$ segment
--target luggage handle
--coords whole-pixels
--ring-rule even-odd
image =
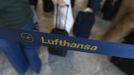
[[[67,8],[65,19],[64,30],[66,28],[67,18],[69,7],[69,5],[67,4],[65,5]],[[58,10],[59,5],[57,3],[57,8],[56,8],[57,10],[56,14],[57,12],[56,17],[56,28],[58,28],[57,25],[58,27],[57,23],[58,21],[58,17],[59,13],[58,15],[59,11],[58,13],[59,8]],[[61,25],[61,19],[60,21],[60,27]]]

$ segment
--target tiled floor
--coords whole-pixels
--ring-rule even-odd
[[[42,60],[42,70],[40,74],[37,75],[126,75],[118,69],[108,61],[108,57],[102,55],[82,53],[83,52],[77,52],[69,51],[68,55],[64,58],[62,57],[58,57],[50,55],[48,55],[46,47],[41,47],[41,51],[40,56]],[[38,18],[40,27],[40,31],[45,32],[50,32],[53,22],[52,20],[53,20],[51,15],[53,14],[44,13],[42,10],[41,4],[41,0],[39,0],[38,14],[39,17]],[[0,57],[0,75],[18,75],[14,70],[10,64],[1,52]],[[99,18],[97,18],[96,25],[94,27],[92,31],[92,37],[99,39],[99,36],[105,31],[101,31],[106,29],[103,28],[107,26],[103,26],[109,23],[102,20]],[[76,0],[76,7],[72,10],[74,10],[75,17],[79,10],[83,9],[86,2],[85,1],[87,0]],[[38,74],[34,74],[30,69],[25,75],[36,75]]]

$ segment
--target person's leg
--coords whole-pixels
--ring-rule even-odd
[[[29,64],[28,65],[28,61],[27,61],[25,56],[18,43],[13,41],[8,41],[1,39],[0,40],[0,46],[1,50],[5,55],[8,59],[12,65],[19,74],[24,74],[25,73],[27,69]]]
[[[71,0],[71,4],[72,8],[74,8],[75,2],[75,0]]]
[[[29,2],[33,7],[34,5],[35,10],[36,9],[38,0],[29,0]]]
[[[29,63],[30,63],[30,66],[32,69],[33,70],[37,73],[39,73],[41,69],[41,61],[38,55],[38,51],[39,47],[34,47],[29,45],[21,44],[23,49],[24,49],[24,53],[25,53]],[[26,30],[30,30],[30,31],[34,29],[34,23],[32,18],[22,29]]]
[[[54,6],[52,0],[43,0],[43,8],[44,12],[50,12],[54,11]]]
[[[103,6],[102,9],[103,19],[108,20],[112,20],[116,15],[121,4],[122,0],[106,0],[106,1]]]
[[[87,7],[92,9],[94,13],[95,14],[99,12],[100,8],[100,6],[101,0],[88,0],[88,2]]]
[[[30,66],[32,69],[33,70],[37,73],[39,73],[41,68],[41,61],[38,55],[38,51],[37,53],[38,48],[36,47],[31,46],[23,44],[21,44],[18,42],[12,41],[0,40],[0,47],[2,52],[4,52],[4,53],[15,69],[19,74],[24,74],[26,71],[29,65],[30,65]],[[32,18],[24,27],[21,28],[25,30],[31,30],[29,31],[33,30],[34,27],[33,20]]]

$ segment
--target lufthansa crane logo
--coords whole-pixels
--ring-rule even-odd
[[[26,32],[22,33],[21,34],[21,39],[26,42],[31,42],[29,43],[34,42],[34,39],[32,35],[28,33],[24,33]]]

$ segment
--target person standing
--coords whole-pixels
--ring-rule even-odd
[[[41,61],[39,57],[37,52],[36,52],[38,49],[38,47],[35,47],[18,42],[16,42],[13,40],[8,40],[0,39],[0,48],[1,52],[3,52],[8,59],[9,61],[15,69],[19,74],[24,74],[27,70],[29,66],[30,66],[30,67],[34,72],[39,73],[41,68]],[[33,16],[32,10],[31,9],[27,0],[0,0],[0,27],[13,28],[27,30],[32,31],[34,27]]]

